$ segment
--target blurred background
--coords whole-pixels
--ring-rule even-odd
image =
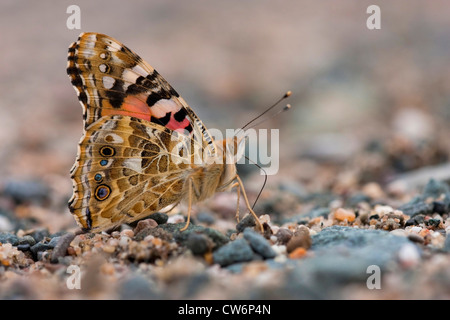
[[[347,193],[373,180],[384,186],[406,173],[425,167],[438,167],[441,177],[448,179],[450,100],[450,19],[450,8],[441,1],[378,1],[381,11],[381,30],[369,30],[366,26],[367,8],[373,1],[208,1],[135,0],[127,1],[58,1],[20,2],[7,0],[0,3],[0,39],[3,47],[0,53],[0,181],[4,192],[20,192],[52,194],[57,210],[67,212],[66,203],[71,194],[69,171],[74,161],[82,131],[81,108],[66,73],[67,48],[84,30],[104,33],[121,41],[159,71],[187,101],[208,127],[222,129],[239,127],[260,113],[289,89],[294,93],[288,102],[294,107],[259,127],[280,129],[280,173],[269,179],[269,187],[282,184],[304,190],[332,190],[339,193]],[[67,6],[77,4],[81,10],[81,31],[66,28]],[[255,188],[259,188],[262,179],[255,177]],[[42,191],[42,184],[53,192]]]

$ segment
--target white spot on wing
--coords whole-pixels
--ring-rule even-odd
[[[136,172],[141,173],[142,173],[141,159],[139,158],[128,158],[130,159],[126,159],[123,163],[124,166]]]
[[[105,89],[110,89],[114,86],[115,80],[114,78],[108,76],[104,76],[102,79],[103,85]]]
[[[139,75],[146,77],[148,74],[148,72],[144,70],[141,66],[137,65],[135,66],[131,69],[131,70]]]
[[[100,64],[99,66],[99,70],[103,73],[105,73],[107,69],[106,65],[104,64]]]
[[[125,69],[122,74],[122,78],[126,81],[133,83],[137,83],[136,82],[137,79],[140,75],[132,71]]]

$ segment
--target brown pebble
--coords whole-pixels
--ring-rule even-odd
[[[417,243],[424,243],[424,239],[423,237],[419,235],[414,233],[409,233],[411,234],[407,234],[409,235],[407,236],[410,241]]]
[[[286,228],[279,228],[279,229],[275,236],[276,236],[279,243],[282,244],[286,244],[292,238],[293,234],[294,233],[290,230]]]
[[[70,245],[70,244],[75,237],[74,233],[69,232],[61,236],[52,252],[51,258],[51,262],[53,263],[57,263],[59,258],[65,256]]]
[[[306,226],[300,225],[292,237],[288,242],[286,246],[287,250],[288,253],[292,252],[297,248],[301,247],[306,249],[310,249],[312,241],[310,235],[309,230]]]
[[[119,233],[123,236],[126,236],[130,238],[133,238],[134,237],[134,233],[133,230],[129,229],[126,229],[120,232],[122,233]]]
[[[299,247],[289,253],[289,258],[292,259],[298,259],[304,257],[307,251],[305,248]]]
[[[347,220],[349,222],[353,222],[355,219],[355,213],[351,210],[340,208],[338,208],[335,212],[333,217],[339,221],[343,221]]]
[[[134,234],[136,234],[136,235],[140,232],[145,229],[149,229],[154,228],[158,225],[156,221],[152,219],[147,219],[139,221],[135,229],[134,230]]]
[[[108,245],[104,245],[106,246],[103,246],[103,251],[107,253],[111,253],[115,252],[116,247]]]

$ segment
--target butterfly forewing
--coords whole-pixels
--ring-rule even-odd
[[[130,222],[146,216],[167,206],[181,202],[183,186],[192,169],[193,158],[200,152],[214,157],[216,150],[214,143],[203,124],[188,105],[158,72],[125,46],[119,42],[105,35],[94,33],[84,33],[69,47],[68,66],[67,71],[83,108],[84,134],[80,142],[77,159],[71,171],[74,191],[69,206],[80,226],[87,230],[98,231],[106,229],[124,222]]]

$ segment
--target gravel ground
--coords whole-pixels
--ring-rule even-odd
[[[338,5],[306,0],[286,1],[284,5],[255,1],[189,1],[145,0],[96,2],[72,1],[81,7],[83,30],[68,30],[65,25],[67,4],[46,0],[24,6],[10,0],[0,3],[0,24],[3,47],[0,63],[0,147],[0,299],[450,299],[450,115],[449,8],[433,2],[404,0],[381,4],[382,30],[369,31],[366,27],[368,1],[340,1]],[[242,206],[240,222],[235,220],[236,193],[221,193],[194,207],[191,226],[183,233],[186,206],[180,206],[168,213],[157,213],[139,222],[100,234],[80,234],[66,205],[72,190],[69,175],[82,129],[81,109],[65,72],[68,46],[83,31],[102,32],[117,38],[148,61],[179,91],[209,128],[237,128],[260,113],[287,90],[292,90],[291,110],[265,122],[261,127],[280,129],[280,167],[277,175],[270,176],[255,209],[265,227],[262,234]],[[252,165],[237,165],[251,202],[256,197],[264,180]]]

